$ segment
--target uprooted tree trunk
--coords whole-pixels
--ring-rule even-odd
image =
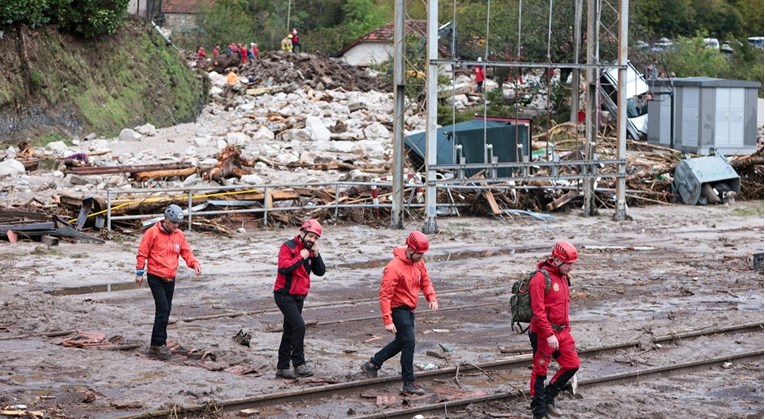
[[[215,156],[219,163],[203,174],[203,179],[215,181],[222,184],[225,179],[232,178],[240,178],[245,175],[253,173],[242,166],[253,166],[254,162],[241,157],[241,152],[235,144],[230,144]]]

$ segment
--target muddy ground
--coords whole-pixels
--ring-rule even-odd
[[[49,417],[118,417],[145,410],[220,401],[300,388],[302,384],[273,379],[281,320],[271,295],[279,244],[295,234],[296,230],[252,228],[232,238],[192,232],[187,236],[202,264],[203,275],[195,278],[185,266],[180,271],[169,332],[170,338],[186,349],[214,353],[215,363],[176,355],[167,363],[146,357],[154,308],[149,289],[132,284],[138,235],[116,236],[106,244],[62,243],[55,248],[32,242],[0,245],[0,268],[4,274],[0,305],[0,406],[22,404]],[[530,218],[440,218],[427,259],[443,312],[428,313],[424,303],[418,307],[416,364],[454,365],[454,360],[475,363],[501,359],[500,348],[528,345],[527,338],[510,330],[507,304],[510,282],[528,272],[559,238],[572,241],[580,250],[580,262],[575,266],[572,296],[572,331],[581,348],[639,339],[650,342],[650,336],[709,327],[763,321],[763,274],[751,269],[751,255],[763,251],[763,201],[721,206],[659,206],[628,209],[632,221],[614,222],[609,211],[587,219],[574,212],[558,214],[548,223]],[[341,382],[359,379],[358,366],[391,338],[384,332],[376,299],[383,264],[390,258],[392,246],[401,245],[408,231],[419,228],[421,221],[409,220],[405,231],[326,223],[320,245],[328,270],[324,277],[315,279],[303,314],[307,322],[318,322],[307,329],[306,355],[318,381]],[[559,401],[572,418],[613,417],[763,417],[763,365],[762,361],[619,386],[601,388]],[[120,337],[141,347],[127,351],[69,348],[57,345],[64,337],[45,337],[45,332],[76,329]],[[688,359],[718,356],[713,339],[706,344],[687,344]],[[526,404],[491,406],[491,411],[530,418]],[[584,379],[618,362],[600,359],[596,365],[583,364],[579,377]],[[438,348],[443,343],[454,349],[452,361],[428,357],[424,352]],[[762,333],[735,342],[745,351],[763,348]],[[231,339],[241,328],[253,335],[250,347],[241,346]],[[396,376],[399,363],[389,361],[380,372],[384,376]],[[275,417],[297,417],[296,411],[273,412]],[[654,359],[662,354],[647,347]]]

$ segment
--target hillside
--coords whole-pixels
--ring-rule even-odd
[[[131,17],[118,32],[111,36],[102,36],[92,40],[85,40],[58,31],[56,27],[51,26],[33,30],[25,26],[6,27],[0,39],[0,54],[4,58],[0,63],[0,142],[13,143],[29,138],[43,137],[78,138],[93,132],[100,136],[116,135],[123,128],[148,123],[161,127],[194,120],[205,104],[209,83],[208,79],[190,69],[184,61],[182,56],[145,22]]]

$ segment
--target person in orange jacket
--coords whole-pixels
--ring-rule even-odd
[[[570,243],[563,240],[555,244],[550,256],[537,264],[537,272],[531,279],[529,287],[533,315],[531,321],[529,332],[533,355],[533,367],[531,375],[530,389],[532,414],[535,419],[563,415],[562,411],[555,406],[555,398],[578,371],[580,363],[571,329],[569,317],[570,293],[570,273],[578,259],[577,249]],[[545,387],[549,363],[553,357],[557,360],[560,368]],[[545,270],[549,277],[549,286],[544,274],[539,270]]]
[[[425,394],[425,390],[417,384],[413,366],[413,359],[416,342],[414,328],[415,312],[420,290],[422,292],[431,310],[438,310],[437,297],[422,255],[429,250],[429,242],[427,236],[421,232],[415,231],[408,236],[405,247],[398,247],[393,249],[393,258],[384,269],[379,295],[380,307],[385,330],[395,334],[395,339],[379,351],[361,366],[362,372],[373,379],[384,362],[401,352],[401,373],[403,381],[403,393],[420,395]]]
[[[143,282],[143,274],[147,273],[147,282],[151,290],[155,305],[155,315],[150,344],[149,354],[166,361],[170,356],[170,352],[166,345],[167,335],[167,327],[171,310],[177,271],[179,264],[179,257],[183,258],[189,268],[193,269],[197,275],[201,275],[201,267],[179,226],[183,222],[182,209],[178,206],[172,203],[164,210],[164,219],[156,223],[145,232],[138,249],[136,259],[136,273],[135,282],[140,286]]]
[[[313,376],[313,372],[306,364],[304,349],[305,323],[302,317],[303,306],[311,285],[310,273],[320,276],[325,274],[326,268],[319,250],[318,241],[322,234],[322,227],[316,219],[308,219],[302,224],[298,235],[282,244],[278,257],[278,268],[273,290],[275,303],[284,316],[283,327],[283,332],[278,352],[276,378],[294,379],[296,375],[303,377]],[[295,372],[290,371],[290,361],[294,367]]]

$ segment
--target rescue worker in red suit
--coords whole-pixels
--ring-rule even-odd
[[[273,290],[276,304],[284,316],[283,332],[278,352],[276,378],[294,379],[296,375],[303,377],[313,376],[313,372],[306,364],[304,353],[305,324],[302,315],[303,304],[310,288],[310,273],[320,276],[325,274],[325,265],[319,251],[318,241],[322,233],[322,228],[318,220],[310,219],[302,224],[299,234],[284,243],[280,249],[278,259],[278,271]],[[290,361],[295,369],[294,373],[290,369]]]
[[[197,275],[201,275],[201,267],[186,239],[185,234],[178,228],[184,220],[182,210],[178,205],[171,204],[164,210],[164,218],[156,223],[145,232],[141,240],[136,257],[136,275],[135,280],[138,285],[142,285],[144,273],[147,273],[147,281],[155,302],[155,315],[148,354],[166,361],[172,354],[167,346],[167,328],[171,311],[179,262],[179,257],[183,258],[189,268],[194,270]]]
[[[576,350],[574,338],[571,334],[569,316],[570,294],[570,279],[569,274],[578,258],[577,251],[570,242],[560,241],[554,245],[551,256],[537,265],[537,269],[547,271],[550,279],[550,285],[548,290],[546,278],[542,272],[538,272],[532,277],[529,287],[533,314],[529,331],[529,336],[533,351],[533,366],[530,383],[531,406],[533,418],[548,418],[548,415],[559,416],[563,414],[555,405],[555,398],[579,369],[580,361]],[[552,358],[556,359],[560,368],[545,387],[549,364]]]
[[[480,65],[475,67],[474,71],[475,75],[475,79],[477,87],[476,92],[479,93],[483,93],[483,86],[485,78],[485,67]],[[482,61],[481,57],[478,57],[478,62]]]
[[[398,247],[393,250],[393,258],[384,268],[382,282],[379,293],[380,307],[385,330],[395,334],[395,339],[379,351],[368,361],[361,365],[361,371],[370,378],[377,377],[377,372],[385,361],[401,353],[400,361],[403,384],[402,393],[423,395],[426,391],[417,384],[413,366],[413,358],[416,343],[414,329],[415,311],[421,290],[431,310],[438,310],[437,298],[423,258],[424,253],[429,250],[429,242],[427,236],[421,232],[415,231],[408,236],[405,247]]]

